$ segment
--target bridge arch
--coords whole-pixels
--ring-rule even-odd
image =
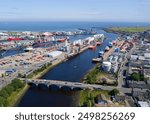
[[[59,90],[61,87],[57,85],[53,84],[52,84],[48,86],[50,90]]]
[[[34,88],[37,87],[37,84],[30,82],[31,83],[27,83],[30,87]]]
[[[68,86],[61,86],[61,89],[65,91],[69,91],[73,90],[72,87]]]
[[[85,90],[85,88],[77,87],[72,87],[72,90],[77,91]]]
[[[38,88],[43,89],[47,89],[48,88],[47,84],[43,83],[39,83],[38,86]]]

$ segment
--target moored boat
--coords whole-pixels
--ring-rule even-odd
[[[61,38],[56,40],[59,42],[65,42],[66,40],[66,38]]]
[[[26,52],[33,51],[33,47],[28,47],[23,50]]]
[[[98,55],[99,54],[98,56],[101,57],[104,55],[104,51],[99,51]]]
[[[111,42],[110,41],[108,46],[111,47],[113,46],[113,43]]]
[[[105,52],[109,51],[110,49],[107,45],[105,48]]]
[[[87,47],[90,49],[96,49],[96,45],[91,45]]]

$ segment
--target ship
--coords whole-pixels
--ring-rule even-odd
[[[105,48],[105,52],[109,51],[110,49],[107,45]]]
[[[28,47],[23,50],[26,52],[33,51],[33,47]]]
[[[99,55],[97,56],[102,57],[103,57],[104,53],[104,51],[99,51]]]
[[[56,42],[65,42],[66,40],[66,38],[61,38],[56,40],[58,41]]]
[[[88,48],[91,49],[96,49],[96,45],[89,45]]]
[[[96,63],[101,61],[103,59],[101,58],[94,58],[93,57],[92,62],[95,62]]]
[[[113,46],[113,43],[111,42],[110,41],[108,46],[111,47]]]
[[[102,42],[96,42],[96,46],[97,44],[98,46],[102,44]]]
[[[33,47],[37,47],[48,46],[52,46],[53,45],[55,41],[49,41],[47,42],[36,42],[32,44]]]
[[[113,42],[112,40],[112,44],[115,45],[117,41],[114,40]]]

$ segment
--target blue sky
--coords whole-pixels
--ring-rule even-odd
[[[0,21],[108,21],[127,22],[150,22],[150,0],[0,0]]]

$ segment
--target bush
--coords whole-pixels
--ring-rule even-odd
[[[111,96],[115,96],[115,95],[119,94],[119,90],[118,89],[114,89],[109,92],[109,93]]]
[[[131,75],[131,79],[135,81],[144,81],[145,80],[144,75],[139,73],[133,72]]]
[[[9,84],[7,87],[5,87],[6,92],[10,95],[11,95],[11,93],[15,90],[13,86]]]
[[[5,98],[0,96],[0,106],[3,107],[5,102]]]
[[[5,88],[0,91],[0,96],[4,98],[7,98],[9,95],[5,89]]]
[[[134,72],[134,73],[131,74],[131,79],[137,81],[141,80],[140,79],[140,75],[139,74]]]

